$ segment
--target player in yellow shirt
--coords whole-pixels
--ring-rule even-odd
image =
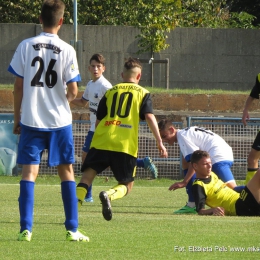
[[[100,173],[109,166],[118,182],[116,186],[106,191],[102,191],[99,195],[102,205],[102,214],[106,220],[112,220],[112,211],[110,201],[122,198],[130,192],[133,186],[136,169],[136,161],[138,149],[138,135],[139,119],[146,120],[156,140],[159,151],[161,157],[167,157],[167,151],[163,144],[160,136],[156,119],[153,113],[152,103],[149,91],[138,85],[141,77],[142,66],[138,59],[130,58],[124,63],[124,68],[122,73],[123,83],[117,84],[106,92],[99,104],[97,111],[96,129],[91,143],[91,147],[83,164],[81,170],[83,173],[80,182],[77,186],[77,195],[80,207],[87,193],[88,186],[91,185],[96,175]]]
[[[230,188],[211,171],[212,166],[210,157],[208,152],[199,150],[196,150],[191,157],[191,163],[196,172],[196,177],[192,187],[195,199],[196,209],[199,215],[211,215],[222,216],[226,215],[249,216],[260,216],[260,168],[244,189],[239,193],[238,193]],[[211,208],[205,209],[206,205]]]

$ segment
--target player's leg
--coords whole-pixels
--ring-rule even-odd
[[[156,179],[158,176],[158,170],[157,168],[150,157],[146,157],[144,158],[137,158],[137,167],[139,167],[143,168],[148,171],[151,175],[153,179]]]
[[[92,183],[96,175],[106,169],[109,165],[109,160],[107,155],[107,151],[101,150],[100,150],[93,148],[94,149],[90,149],[83,163],[81,168],[82,176],[80,181],[77,186],[77,190],[78,206],[80,208],[86,196],[88,188]]]
[[[20,192],[18,202],[19,202],[20,222],[20,230],[18,238],[19,241],[27,241],[29,242],[31,240],[33,223],[33,219],[34,199],[34,194],[35,180],[36,180],[39,169],[39,165],[23,165],[22,168],[22,178],[20,182]]]
[[[82,165],[83,163],[84,162],[88,152],[89,151],[91,142],[93,138],[94,132],[92,131],[88,131],[88,133],[86,137],[85,142],[82,149]],[[94,202],[92,194],[92,184],[88,187],[86,196],[84,200],[86,202]]]
[[[111,188],[107,191],[102,191],[99,196],[102,204],[102,214],[106,220],[112,220],[112,214],[111,201],[122,198],[128,194],[132,189],[134,183],[134,179],[136,171],[136,158],[130,155],[124,153],[116,152],[108,152],[110,160],[110,166],[113,173],[118,183],[117,185]]]
[[[68,127],[60,130],[49,132],[48,155],[48,166],[57,166],[58,174],[60,178],[61,182],[61,193],[63,204],[65,216],[66,240],[69,241],[75,241],[88,242],[89,238],[80,232],[78,230],[78,209],[77,204],[78,202],[76,194],[76,185],[74,177],[74,173],[72,165],[74,162],[74,144],[72,130],[72,126]]]
[[[260,158],[260,151],[256,150],[253,148],[252,148],[248,156],[247,162],[248,164],[247,172],[246,176],[245,185],[249,182],[250,178],[251,180],[252,178],[257,171],[258,169],[258,162]]]
[[[245,183],[245,186],[248,182],[254,175],[258,169],[258,162],[260,158],[260,131],[259,131],[252,145],[252,147],[247,159],[248,166],[247,171]]]
[[[44,145],[45,141],[45,134],[41,132],[37,131],[33,131],[23,127],[21,134],[18,146],[18,152],[17,163],[22,165],[22,174],[20,184],[20,191],[18,200],[19,204],[20,220],[20,230],[18,238],[19,241],[31,241],[33,222],[34,195],[35,181],[37,177],[38,173],[41,153],[45,147]]]
[[[93,169],[89,167],[87,168],[85,168],[82,174],[82,176],[80,181],[78,184],[76,189],[78,201],[78,208],[80,208],[82,204],[85,199],[89,188],[92,184],[94,179],[97,174],[97,172]]]
[[[247,187],[250,191],[258,203],[259,205],[260,203],[260,170],[259,168],[252,178],[247,184],[246,187],[247,185]]]
[[[188,200],[185,206],[176,211],[174,211],[174,214],[197,214],[195,206],[195,200],[192,191],[192,184],[196,177],[196,174],[194,174],[188,183],[186,187],[186,192],[188,196]],[[190,165],[190,163],[188,163],[182,156],[182,165],[184,177],[185,177],[188,171],[188,169]]]

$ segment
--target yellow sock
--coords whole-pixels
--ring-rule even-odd
[[[259,169],[248,169],[245,182],[245,185],[250,181],[257,171]]]
[[[108,190],[107,193],[111,201],[122,198],[123,197],[127,194],[127,188],[126,186],[121,184],[122,185],[118,185]]]
[[[87,189],[86,188],[81,186],[77,186],[76,189],[76,193],[78,200],[78,209],[81,207],[83,202],[85,198],[87,193]]]

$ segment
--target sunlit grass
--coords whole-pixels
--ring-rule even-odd
[[[197,89],[199,88],[191,89],[186,89],[176,88],[167,90],[165,87],[156,87],[144,86],[146,89],[150,91],[150,93],[155,94],[177,94],[175,95],[180,94],[206,94],[210,95],[219,94],[248,94],[248,90],[242,91],[235,91],[219,89]],[[13,89],[13,85],[8,85],[0,84],[0,89]],[[79,91],[83,91],[85,90],[85,86],[80,86],[79,89]]]
[[[112,202],[113,216],[111,221],[104,220],[101,213],[101,206],[98,197],[99,192],[115,185],[116,181],[112,178],[107,179],[103,177],[95,179],[93,186],[93,193],[94,203],[84,203],[79,212],[79,219],[80,227],[90,238],[90,243],[74,243],[65,241],[64,217],[60,189],[60,182],[57,176],[42,175],[37,179],[35,189],[35,199],[33,237],[31,243],[16,241],[19,228],[19,219],[18,202],[20,177],[12,177],[0,176],[0,195],[1,199],[0,218],[1,231],[0,236],[0,242],[1,260],[12,260],[18,258],[22,260],[39,259],[43,260],[58,259],[67,259],[80,260],[84,259],[143,260],[158,259],[162,260],[175,259],[259,259],[259,252],[254,250],[260,249],[260,219],[256,217],[227,217],[188,215],[174,215],[173,211],[178,209],[184,205],[187,199],[185,188],[172,192],[168,191],[168,187],[175,181],[169,179],[145,180],[136,180],[135,184],[131,193],[123,198]]]

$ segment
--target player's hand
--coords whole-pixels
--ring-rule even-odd
[[[225,216],[225,213],[224,208],[220,207],[215,207],[217,208],[212,208],[213,213],[212,214],[212,215],[217,216]]]
[[[158,147],[161,159],[162,158],[167,158],[168,157],[168,153],[165,147],[162,142],[158,144]]]
[[[170,192],[171,190],[175,190],[181,188],[186,187],[186,184],[183,182],[176,182],[169,187]]]
[[[21,128],[19,123],[14,123],[13,128],[13,134],[17,134],[17,135],[21,133]]]
[[[250,118],[248,111],[244,111],[243,113],[242,120],[243,125],[246,126],[247,125],[247,121],[251,119]]]

